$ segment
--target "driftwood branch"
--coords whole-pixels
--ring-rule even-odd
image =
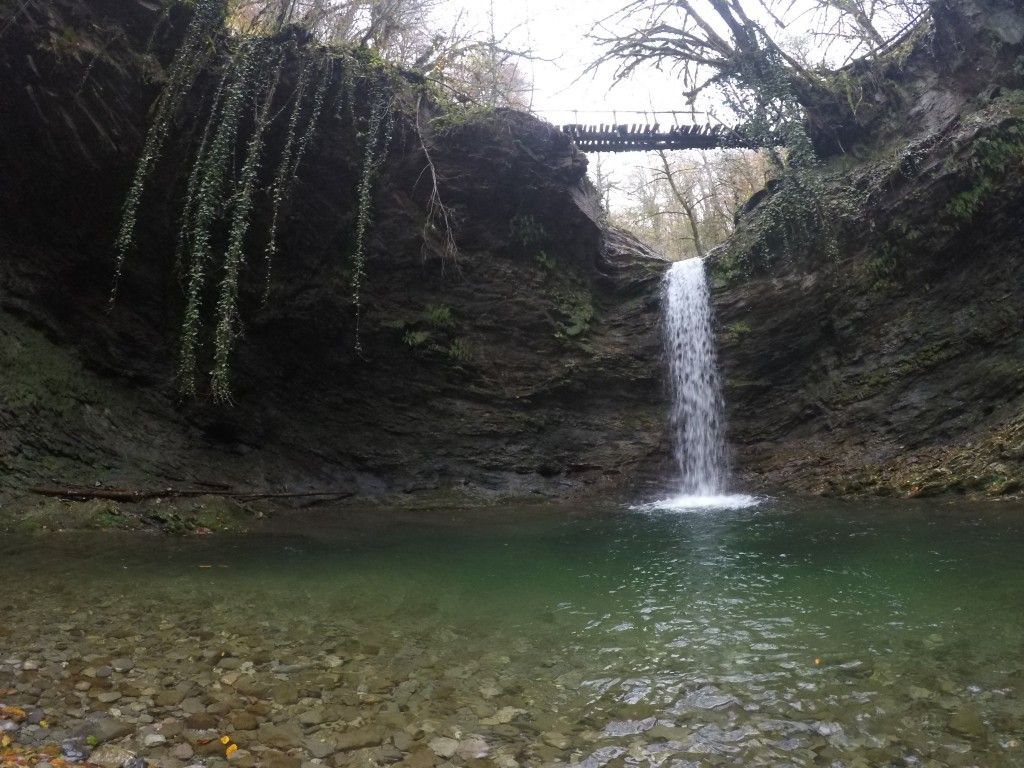
[[[294,492],[248,491],[225,489],[164,488],[160,489],[144,489],[96,488],[84,486],[65,486],[61,487],[41,486],[34,486],[29,489],[33,494],[49,497],[63,498],[80,501],[97,499],[115,501],[125,503],[136,503],[149,500],[175,498],[192,498],[206,496],[224,497],[241,500],[281,499],[296,498],[345,498],[355,494],[351,491],[327,490]]]

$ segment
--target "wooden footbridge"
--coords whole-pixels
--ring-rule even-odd
[[[609,115],[612,122],[580,123],[580,110],[561,110],[554,113],[541,113],[545,117],[570,114],[574,117],[571,123],[562,124],[556,119],[551,120],[562,133],[570,137],[578,148],[585,152],[641,152],[665,150],[703,150],[725,148],[755,148],[765,145],[765,140],[755,141],[715,119],[713,114],[688,109],[677,111],[648,110],[584,111],[584,115]],[[931,9],[927,6],[886,42],[870,51],[859,55],[851,54],[841,69],[846,69],[857,65],[860,60],[873,59],[883,56],[901,45],[931,21]],[[620,115],[643,116],[643,123],[619,124]],[[658,118],[668,118],[673,124],[663,131]]]
[[[582,152],[635,152],[646,151],[754,147],[752,143],[733,130],[722,125],[674,125],[663,131],[660,124],[649,124],[592,125],[570,124],[559,126],[560,131],[570,137]]]

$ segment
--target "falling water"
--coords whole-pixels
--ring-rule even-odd
[[[674,263],[665,277],[667,338],[672,400],[670,418],[675,458],[680,472],[680,489],[683,494],[698,496],[714,496],[723,492],[726,479],[726,454],[723,433],[723,405],[716,361],[710,301],[703,261],[698,257]]]
[[[667,345],[672,399],[670,418],[674,453],[679,471],[677,495],[635,507],[642,511],[680,511],[706,509],[731,509],[748,507],[760,503],[756,497],[736,494],[725,495],[728,474],[724,432],[723,400],[716,362],[710,298],[702,259],[694,258],[672,264],[665,279]]]

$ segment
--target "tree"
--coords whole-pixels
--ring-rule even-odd
[[[710,248],[724,241],[733,232],[735,210],[765,185],[770,165],[766,154],[734,150],[687,154],[674,157],[660,152],[656,166],[637,169],[631,180],[629,199],[635,201],[634,205],[613,210],[611,217],[613,223],[630,231],[670,258],[678,259],[705,255]]]
[[[614,63],[616,78],[629,77],[638,67],[649,66],[671,69],[679,74],[684,95],[692,103],[710,91],[716,91],[716,101],[724,100],[753,133],[778,135],[780,128],[807,120],[820,134],[834,133],[845,122],[856,121],[851,108],[835,89],[826,68],[828,52],[835,43],[844,49],[846,58],[874,50],[884,41],[883,33],[894,33],[928,9],[925,0],[776,0],[632,0],[592,34],[606,49],[595,66]],[[812,66],[788,38],[811,35],[823,57],[821,64]],[[608,28],[631,30],[623,33],[609,33]]]
[[[410,65],[435,43],[434,15],[442,0],[228,0],[228,19],[231,26],[248,34],[271,34],[288,26],[300,26],[323,43],[357,45],[374,49],[385,59],[401,65]]]

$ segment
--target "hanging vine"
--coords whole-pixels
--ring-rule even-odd
[[[268,222],[263,252],[266,261],[264,300],[269,296],[271,262],[278,248],[280,219],[302,165],[323,126],[325,114],[343,119],[360,146],[350,268],[351,301],[355,309],[355,350],[361,354],[362,302],[375,184],[388,155],[394,129],[396,81],[373,52],[340,52],[301,43],[294,37],[227,34],[214,39],[223,24],[225,0],[197,0],[181,47],[175,55],[123,207],[123,219],[117,238],[115,291],[133,242],[143,189],[161,158],[174,120],[203,68],[211,68],[215,52],[221,60],[218,79],[203,107],[202,129],[194,137],[195,147],[176,219],[178,235],[174,253],[184,293],[177,371],[178,387],[185,396],[195,396],[200,388],[199,368],[210,362],[209,389],[215,402],[232,401],[231,361],[242,333],[241,289],[255,212],[265,200]],[[272,161],[266,157],[269,138],[276,120],[282,121],[273,142],[280,149]],[[287,99],[280,95],[287,61],[294,78]],[[356,101],[364,86],[367,94],[364,106]]]
[[[183,276],[185,269],[185,259],[192,246],[190,230],[193,221],[198,190],[205,159],[217,118],[220,114],[225,89],[233,72],[233,68],[226,67],[213,98],[210,110],[194,160],[187,184],[185,197],[182,207],[179,232],[176,245],[175,260],[176,270],[179,276]]]
[[[352,300],[355,311],[355,347],[357,354],[362,354],[361,335],[362,305],[361,294],[365,274],[367,238],[371,220],[373,185],[379,169],[383,165],[391,139],[393,124],[393,103],[389,94],[382,90],[376,94],[371,110],[366,135],[362,169],[358,190],[358,200],[356,226],[355,246],[352,256],[352,273],[351,284]]]
[[[302,69],[296,86],[293,104],[288,123],[287,132],[272,190],[272,209],[268,240],[264,256],[264,280],[263,303],[268,302],[270,290],[272,262],[277,250],[277,235],[280,212],[294,180],[294,175],[292,159],[295,154],[299,136],[299,123],[311,69],[315,61],[313,57],[309,57]]]
[[[186,298],[179,363],[179,380],[181,389],[186,395],[196,394],[195,376],[200,333],[203,292],[212,252],[213,225],[222,207],[222,198],[233,148],[236,142],[242,110],[252,93],[255,67],[254,42],[245,41],[236,55],[236,63],[225,91],[224,101],[207,155],[201,159],[202,167],[195,203],[195,213],[189,232],[191,243]]]
[[[283,55],[278,53],[275,64],[270,68],[262,102],[254,119],[253,133],[247,145],[246,158],[241,172],[240,189],[234,200],[228,246],[225,256],[217,310],[217,324],[215,334],[214,366],[211,381],[213,395],[216,400],[226,402],[231,400],[230,371],[230,358],[238,333],[239,321],[238,314],[239,276],[245,260],[245,241],[249,231],[254,197],[270,113],[279,81]]]
[[[225,11],[225,0],[197,0],[194,12],[186,31],[184,39],[169,67],[167,81],[156,103],[155,113],[122,210],[122,220],[115,242],[116,256],[111,301],[115,300],[125,261],[134,244],[138,211],[146,183],[160,157],[169,134],[172,119],[176,115],[199,74],[209,62],[214,51],[211,39],[223,26]]]

